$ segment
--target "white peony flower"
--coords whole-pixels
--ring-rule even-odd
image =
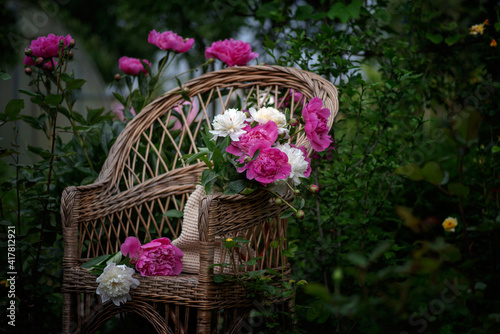
[[[286,129],[287,122],[285,114],[274,108],[270,107],[266,107],[258,110],[251,108],[249,110],[252,120],[260,124],[265,124],[269,121],[275,122],[278,128],[279,134],[288,133],[289,129]]]
[[[287,181],[291,181],[295,186],[299,185],[301,182],[300,178],[307,177],[303,174],[305,174],[309,166],[309,164],[306,160],[301,150],[297,148],[291,146],[287,143],[282,145],[278,145],[275,147],[279,149],[283,152],[288,155],[288,161],[291,166],[291,171],[289,177]]]
[[[218,136],[225,137],[229,135],[233,141],[239,141],[239,137],[247,132],[242,129],[246,126],[247,116],[243,112],[236,109],[228,109],[222,114],[218,115],[214,118],[213,125],[214,130],[209,131],[214,135],[213,139],[216,140]]]
[[[116,306],[131,300],[129,292],[131,288],[135,288],[139,286],[140,282],[131,276],[135,273],[135,270],[124,265],[117,265],[112,262],[107,265],[102,274],[95,281],[100,284],[95,292],[100,295],[103,303],[111,299]]]

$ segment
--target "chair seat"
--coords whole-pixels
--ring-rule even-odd
[[[140,281],[140,285],[136,288],[131,290],[130,293],[132,300],[142,300],[152,302],[171,302],[180,305],[205,310],[217,309],[227,307],[247,307],[252,305],[251,300],[240,297],[248,294],[242,285],[230,281],[217,284],[210,292],[208,298],[204,291],[200,282],[198,274],[182,273],[176,276],[142,276],[136,273],[132,276]],[[99,285],[96,281],[97,275],[92,273],[87,269],[76,267],[65,269],[65,281],[62,287],[62,293],[94,293]],[[289,265],[284,272],[290,273]]]

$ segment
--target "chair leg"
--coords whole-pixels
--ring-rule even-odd
[[[76,315],[75,304],[74,299],[76,295],[68,293],[63,293],[62,321],[62,334],[70,334],[74,332],[76,328]]]
[[[197,334],[210,334],[211,324],[211,312],[210,310],[206,311],[201,311],[201,309],[198,313],[197,330]]]

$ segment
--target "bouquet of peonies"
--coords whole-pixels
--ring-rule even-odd
[[[206,147],[200,149],[198,153],[185,156],[190,161],[197,159],[204,161],[208,168],[202,173],[201,182],[207,194],[211,192],[213,188],[227,195],[238,194],[248,194],[260,187],[266,188],[278,197],[290,189],[294,191],[311,172],[310,159],[305,147],[298,147],[290,143],[303,130],[315,151],[322,151],[329,147],[332,141],[328,133],[329,128],[327,123],[330,115],[329,109],[323,107],[322,99],[315,97],[303,106],[301,117],[295,117],[287,121],[286,114],[272,107],[264,107],[257,110],[251,107],[247,112],[236,109],[228,109],[222,114],[216,116],[213,121],[211,130],[206,131],[203,137]],[[317,187],[313,186],[311,191],[316,191]]]

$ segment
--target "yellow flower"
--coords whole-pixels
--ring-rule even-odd
[[[455,228],[458,224],[458,223],[457,219],[452,217],[447,217],[442,224],[443,227],[445,231],[450,232],[455,232]]]
[[[497,45],[497,43],[495,39],[492,39],[491,43],[490,44],[491,47],[496,47]]]
[[[480,24],[474,25],[473,26],[469,28],[470,33],[471,35],[475,35],[480,34],[481,36],[484,32],[484,23]]]
[[[233,239],[232,238],[228,238],[224,241],[229,242],[233,241]]]

